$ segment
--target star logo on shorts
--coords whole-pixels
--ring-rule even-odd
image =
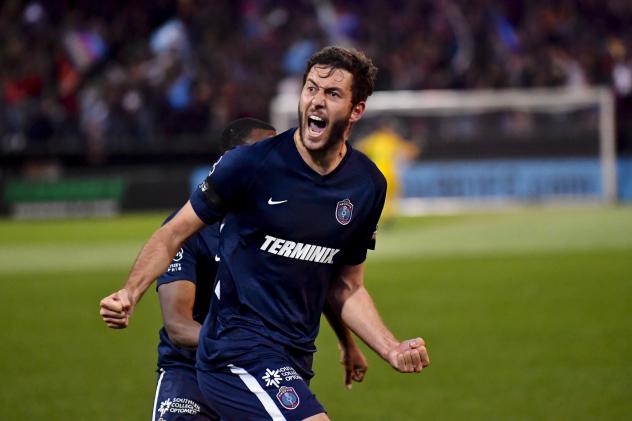
[[[171,399],[167,399],[166,401],[161,402],[160,406],[158,410],[160,412],[161,416],[162,418],[166,412],[168,412],[171,405],[172,404]]]
[[[273,385],[278,388],[280,383],[282,379],[279,375],[279,370],[274,370],[266,369],[266,373],[262,378],[266,383],[266,387],[271,387],[269,386]]]

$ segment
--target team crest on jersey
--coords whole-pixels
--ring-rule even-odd
[[[297,408],[300,404],[300,400],[298,395],[293,387],[281,386],[276,396],[278,400],[285,409],[292,410]]]
[[[353,209],[353,205],[349,199],[345,199],[337,203],[336,211],[335,213],[336,219],[339,223],[343,225],[347,225],[351,221]]]

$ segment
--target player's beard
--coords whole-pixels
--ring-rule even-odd
[[[326,130],[329,130],[329,135],[322,145],[316,149],[308,147],[304,138],[304,130],[308,123],[307,118],[303,113],[299,107],[298,113],[299,115],[299,133],[301,142],[306,149],[311,152],[315,152],[319,154],[325,154],[330,150],[339,146],[344,140],[344,136],[350,121],[351,113],[340,119],[332,121],[330,121]]]

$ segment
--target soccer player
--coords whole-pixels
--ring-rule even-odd
[[[188,240],[178,252],[166,272],[156,280],[164,325],[159,334],[158,359],[159,374],[153,410],[153,420],[190,421],[215,420],[220,419],[206,403],[197,385],[195,370],[195,356],[201,324],[207,315],[219,259],[218,248],[220,225],[216,223],[202,230]],[[226,151],[240,145],[248,145],[277,134],[274,127],[262,121],[251,118],[242,118],[230,123],[222,133],[221,140],[222,149]],[[345,372],[345,385],[351,387],[351,380],[361,381],[367,368],[366,359],[355,343],[349,331],[332,314],[331,319],[336,333],[341,335],[340,346]]]
[[[355,147],[366,154],[376,165],[382,173],[387,181],[388,189],[382,214],[381,222],[382,226],[390,221],[397,213],[397,202],[400,196],[399,166],[404,163],[413,160],[419,155],[420,149],[412,143],[403,139],[394,129],[392,120],[384,118],[379,122],[379,126],[373,133],[357,142]]]
[[[299,127],[248,147],[235,149],[225,154],[214,165],[206,179],[172,220],[154,233],[139,255],[124,287],[118,292],[117,305],[102,309],[102,316],[110,327],[126,326],[132,309],[155,277],[165,270],[183,241],[204,226],[223,219],[225,225],[220,241],[220,263],[210,311],[201,330],[196,364],[198,384],[209,404],[226,420],[328,420],[325,411],[308,387],[315,339],[325,301],[329,303],[345,324],[396,370],[407,373],[419,372],[430,363],[425,345],[421,337],[399,342],[383,323],[363,283],[366,252],[374,248],[376,229],[386,194],[386,182],[377,168],[365,155],[352,149],[347,142],[351,128],[363,116],[367,97],[372,93],[376,68],[364,54],[352,49],[328,47],[312,55],[307,65],[299,101]]]

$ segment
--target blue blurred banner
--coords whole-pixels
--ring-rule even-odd
[[[603,196],[601,171],[598,158],[577,158],[572,159],[504,160],[457,161],[420,163],[406,169],[402,175],[404,197],[432,198],[493,199],[508,199],[533,201],[551,199],[579,199]],[[632,200],[632,158],[618,160],[619,200]]]
[[[619,199],[622,201],[632,201],[632,157],[626,157],[618,160],[618,185]]]

